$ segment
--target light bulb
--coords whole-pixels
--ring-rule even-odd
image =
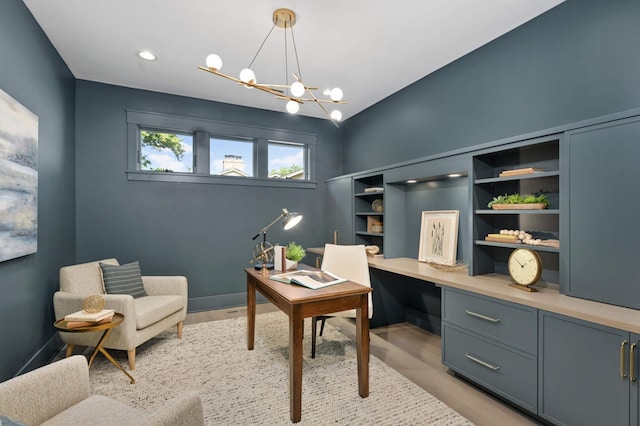
[[[341,121],[342,119],[342,113],[338,110],[333,110],[330,115],[331,118],[336,121]]]
[[[209,54],[206,58],[206,64],[208,68],[211,68],[215,70],[220,70],[222,67],[222,61],[220,57],[218,55],[214,54]]]
[[[250,69],[246,68],[241,71],[239,76],[241,81],[245,83],[250,83],[255,84],[256,82],[256,77],[254,72]]]
[[[291,85],[290,90],[292,95],[298,97],[302,96],[304,94],[305,88],[303,84],[299,81],[296,81]]]
[[[287,111],[292,114],[296,114],[299,110],[299,104],[296,102],[291,100],[287,102],[286,107]]]
[[[343,97],[343,93],[341,89],[339,88],[335,88],[331,90],[330,95],[331,100],[336,101],[340,101]]]

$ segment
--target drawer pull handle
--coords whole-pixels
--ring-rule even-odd
[[[626,340],[623,340],[620,347],[620,375],[623,379],[627,377],[626,369],[625,364],[625,350],[628,343]]]
[[[494,371],[496,371],[500,369],[500,367],[491,364],[481,360],[469,353],[465,353],[465,357],[481,365]]]
[[[485,320],[493,323],[497,323],[501,321],[500,319],[490,317],[471,311],[467,309],[466,311],[465,309],[465,313],[471,316]]]
[[[635,382],[637,379],[635,369],[635,357],[636,359],[635,353],[637,348],[637,344],[633,343],[630,347],[630,351],[629,362],[630,368],[629,366],[630,373],[629,373],[631,382]]]

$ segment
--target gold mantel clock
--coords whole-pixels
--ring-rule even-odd
[[[508,267],[509,273],[515,284],[511,284],[513,287],[532,292],[537,291],[538,290],[528,287],[534,284],[540,279],[542,271],[542,262],[540,257],[536,251],[526,248],[517,248],[510,254],[508,261]]]

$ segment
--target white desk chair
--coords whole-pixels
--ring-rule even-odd
[[[371,288],[371,285],[367,257],[364,245],[342,245],[326,244],[324,251],[321,269],[335,274],[338,276]],[[317,330],[317,322],[321,321],[320,335],[321,337],[326,319],[332,317],[343,317],[356,318],[356,309],[352,310],[337,312],[330,315],[314,317],[312,319],[312,350],[311,357],[315,358]],[[371,319],[373,314],[372,294],[368,293],[368,318]]]

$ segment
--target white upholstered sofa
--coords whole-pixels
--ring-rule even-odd
[[[0,383],[0,415],[25,425],[60,425],[69,426],[90,425],[94,426],[111,425],[171,425],[198,426],[205,425],[201,400],[197,393],[193,392],[184,393],[165,404],[162,408],[149,412],[137,409],[108,397],[101,395],[91,395],[87,361],[84,356],[76,355],[53,363]]]
[[[64,267],[60,269],[60,289],[54,295],[53,301],[56,320],[66,315],[81,310],[84,298],[92,295],[103,294],[105,299],[105,308],[124,314],[124,322],[113,330],[103,345],[107,349],[127,350],[130,370],[135,370],[135,361],[136,347],[171,327],[176,326],[178,339],[182,337],[183,320],[187,317],[188,287],[186,276],[142,276],[142,280],[147,296],[135,298],[124,294],[105,294],[102,279],[102,273],[99,262],[118,266],[116,258],[103,260]],[[95,346],[102,333],[76,333],[60,332],[61,340],[67,344],[67,356],[71,355],[75,345],[86,346]]]

